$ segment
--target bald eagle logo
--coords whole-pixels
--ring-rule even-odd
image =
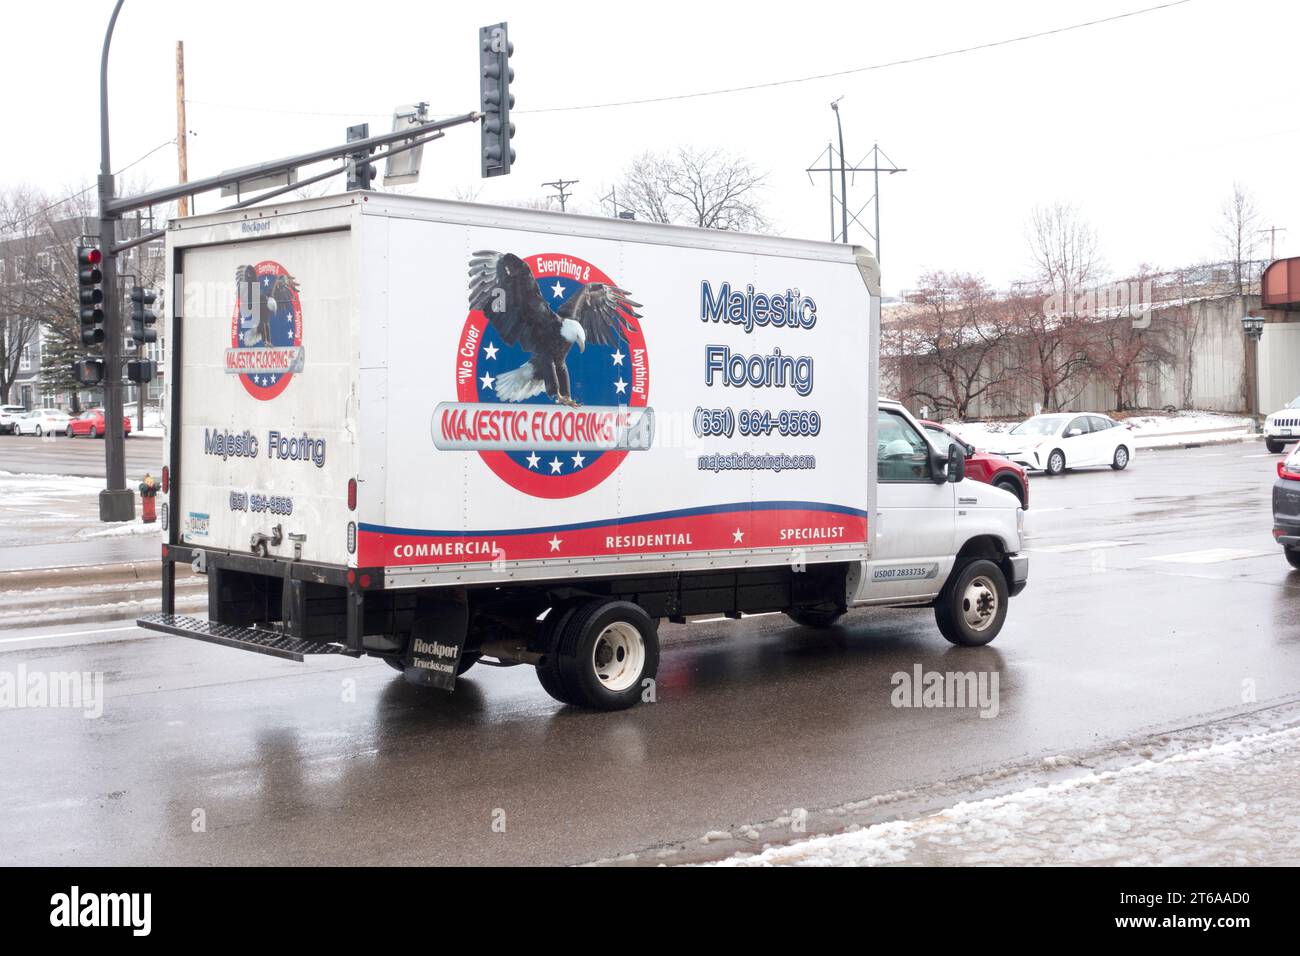
[[[558,404],[576,407],[566,360],[573,346],[584,352],[588,342],[615,347],[642,316],[635,310],[641,307],[624,289],[600,282],[589,282],[569,298],[555,311],[549,306],[527,264],[515,254],[492,251],[475,252],[469,263],[469,306],[482,312],[504,342],[529,354],[528,360],[516,369],[499,374],[495,380],[495,395],[504,402],[522,402],[544,393]]]

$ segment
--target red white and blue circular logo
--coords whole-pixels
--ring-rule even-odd
[[[515,489],[536,497],[556,499],[576,496],[597,486],[615,471],[629,452],[623,447],[583,447],[583,432],[607,434],[625,422],[630,410],[649,408],[649,366],[641,318],[627,292],[595,265],[568,254],[546,253],[519,258],[496,253],[476,253],[478,268],[490,278],[482,283],[483,307],[470,309],[459,339],[455,371],[458,402],[464,406],[491,406],[508,423],[507,430],[516,439],[509,450],[478,450],[479,456],[496,475]],[[530,319],[523,319],[514,301],[495,309],[490,296],[508,285],[505,260],[528,267],[544,307],[529,295]],[[539,346],[540,337],[523,330],[526,321],[545,325],[555,347]],[[554,372],[541,367],[553,362]],[[562,341],[551,329],[561,329]]]
[[[236,271],[237,288],[235,308],[231,323],[231,347],[227,350],[226,371],[237,374],[248,394],[261,401],[268,401],[282,393],[303,365],[303,325],[298,283],[283,265],[275,261],[265,260],[254,264],[239,266]]]

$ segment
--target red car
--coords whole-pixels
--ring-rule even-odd
[[[103,437],[106,432],[103,408],[95,408],[87,411],[75,418],[69,420],[66,431],[68,438],[86,436],[92,438]],[[123,421],[124,435],[129,435],[131,431],[131,422],[129,418],[124,416]]]
[[[966,477],[1009,491],[1019,499],[1023,508],[1028,509],[1028,479],[1026,470],[1018,464],[1004,457],[975,451],[974,447],[938,423],[922,419],[921,423],[941,447],[946,448],[949,443],[956,443],[966,448]]]

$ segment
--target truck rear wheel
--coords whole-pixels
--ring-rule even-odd
[[[836,607],[807,607],[791,609],[785,612],[787,617],[795,623],[806,627],[822,629],[833,626],[845,613],[845,609]]]
[[[1287,561],[1293,568],[1300,569],[1300,548],[1285,547],[1284,552]]]
[[[956,645],[971,647],[986,645],[997,636],[1005,620],[1009,595],[1005,577],[1000,567],[992,561],[980,559],[968,563],[948,580],[935,606],[935,617],[940,631],[947,640]]]
[[[538,668],[539,680],[549,693],[561,701],[602,710],[624,709],[640,701],[646,681],[653,679],[657,672],[659,649],[656,625],[640,606],[630,602],[596,599],[576,607],[557,622],[551,648],[543,665]]]

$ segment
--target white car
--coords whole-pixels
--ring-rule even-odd
[[[1265,442],[1268,452],[1281,453],[1286,445],[1300,440],[1300,396],[1297,396],[1282,409],[1273,413],[1267,417],[1264,427]]]
[[[69,417],[66,413],[55,409],[36,409],[15,418],[15,435],[33,435],[39,437],[47,435],[61,435],[66,433],[68,427]]]
[[[1116,470],[1123,470],[1132,461],[1135,449],[1131,428],[1099,413],[1055,413],[1034,416],[1019,424],[1008,433],[991,440],[993,453],[1006,457],[1029,469],[1044,471],[1048,475],[1059,475],[1067,468],[1107,465]]]
[[[26,414],[27,410],[24,406],[18,405],[0,405],[0,434],[11,434],[15,433],[15,422],[18,416]]]

